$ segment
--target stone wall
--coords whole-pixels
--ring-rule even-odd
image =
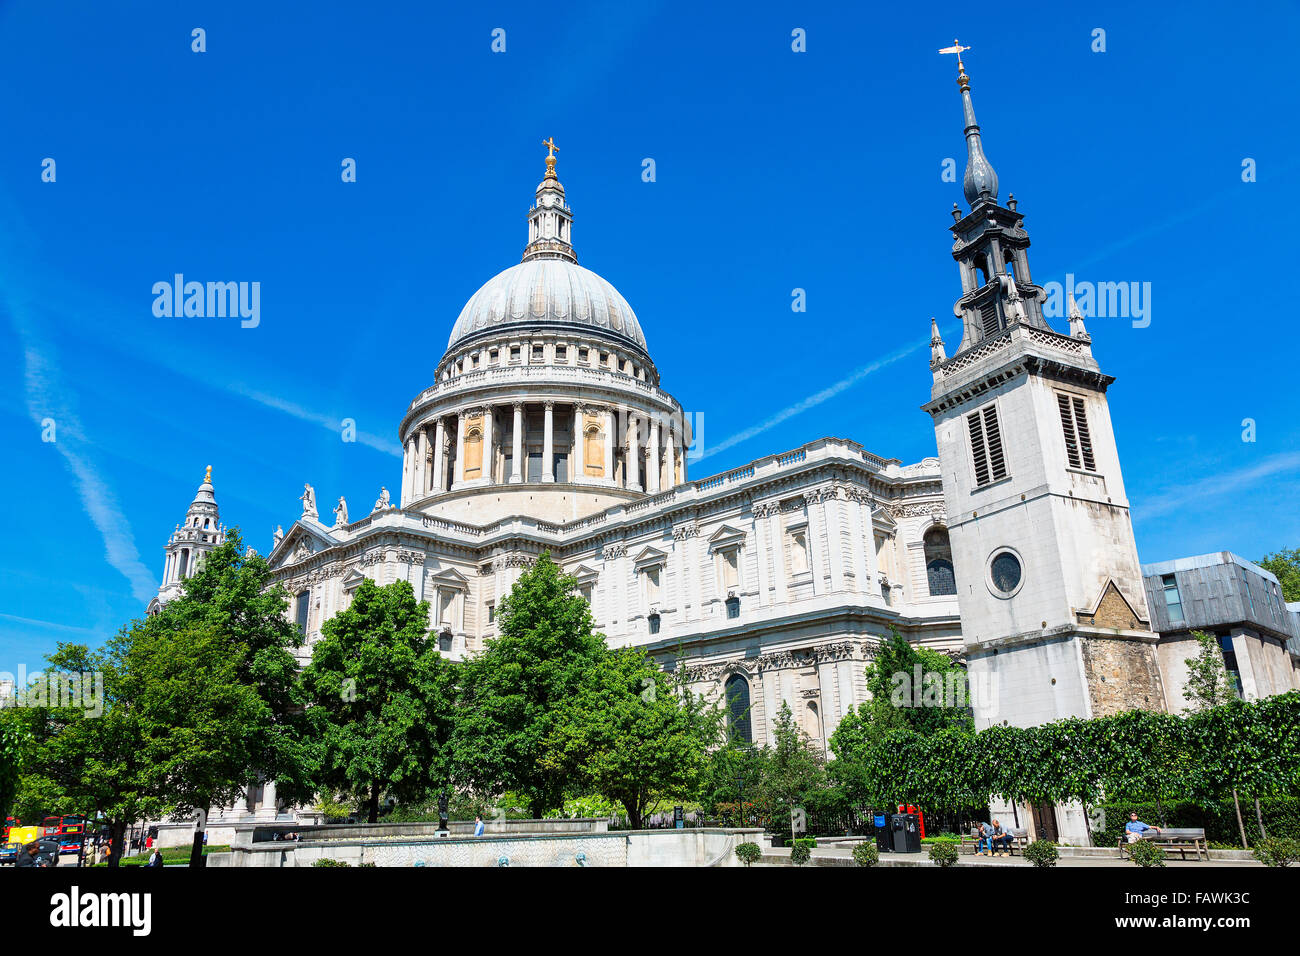
[[[273,842],[233,848],[229,853],[210,854],[206,864],[211,867],[308,867],[324,857],[355,865],[368,864],[389,867],[464,866],[501,866],[503,857],[509,866],[604,866],[608,867],[675,866],[740,866],[733,849],[741,842],[760,842],[762,831],[757,829],[696,828],[692,829],[490,836],[461,838],[366,840],[326,840],[298,843]]]
[[[1080,636],[1086,680],[1089,691],[1092,716],[1100,717],[1135,709],[1164,711],[1166,706],[1155,649],[1152,643],[1132,639]]]

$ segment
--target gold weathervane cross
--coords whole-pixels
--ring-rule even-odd
[[[968,51],[972,47],[960,45],[958,40],[954,39],[952,46],[943,48],[938,51],[941,54],[956,54],[958,57],[958,62],[959,70],[963,69],[961,55],[963,52]]]
[[[551,137],[543,141],[543,145],[548,147],[548,159],[553,158],[555,153],[559,151],[557,146],[553,143],[553,137]]]

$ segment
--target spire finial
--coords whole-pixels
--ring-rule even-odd
[[[962,95],[968,158],[963,184],[963,194],[972,208],[979,202],[984,200],[996,202],[998,194],[998,179],[996,173],[983,152],[979,125],[976,119],[971,96],[969,79],[960,54],[972,48],[960,45],[955,39],[954,45],[940,50],[941,54],[958,54],[958,85]]]
[[[212,465],[207,465],[203,482],[207,484],[211,484]]]
[[[548,155],[546,158],[547,170],[545,175],[547,179],[556,179],[555,166],[556,160],[555,153],[559,151],[558,147],[553,143],[553,136],[543,141],[543,145],[547,146],[548,150]]]
[[[943,341],[938,328],[936,319],[932,316],[931,321],[931,349],[932,353],[931,364],[932,369],[946,361],[947,359]]]

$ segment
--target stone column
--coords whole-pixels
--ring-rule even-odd
[[[651,494],[658,494],[660,490],[661,469],[660,464],[660,441],[659,424],[657,419],[652,418],[649,431],[649,438],[647,462],[647,476],[646,491]]]
[[[510,483],[519,483],[523,481],[522,463],[523,453],[523,402],[514,402],[513,409],[512,467],[509,479]]]
[[[640,484],[640,452],[638,428],[638,418],[629,415],[628,424],[627,482],[627,488],[637,488]]]
[[[582,406],[575,404],[574,411],[570,476],[570,481],[577,483],[585,481],[585,445],[583,435],[583,421]],[[572,350],[576,357],[576,345]]]
[[[415,440],[415,455],[412,498],[417,499],[423,497],[427,488],[427,462],[428,440],[427,427],[421,426],[417,432]]]
[[[542,482],[554,482],[553,447],[553,419],[554,401],[547,401],[544,405],[544,424],[542,462]]]
[[[443,417],[439,416],[436,421],[433,454],[433,477],[432,490],[438,493],[444,492],[446,485],[445,475],[446,469],[446,448],[445,421]]]
[[[401,505],[405,506],[410,499],[410,485],[411,471],[414,459],[414,454],[411,439],[407,439],[403,444],[403,467],[399,499]]]
[[[484,408],[483,463],[482,473],[489,484],[495,481],[495,469],[494,420],[494,407],[487,404]]]
[[[460,487],[464,481],[464,460],[465,444],[464,440],[466,417],[466,410],[460,410],[457,417],[457,448],[453,490]]]
[[[614,477],[614,414],[612,409],[605,409],[605,448],[604,477],[612,481]]]
[[[832,497],[826,498],[822,501],[825,532],[829,557],[831,581],[831,590],[836,592],[844,590],[842,553],[843,527],[839,503],[838,490],[832,488]]]

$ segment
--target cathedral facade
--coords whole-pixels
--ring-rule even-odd
[[[302,513],[275,541],[267,560],[291,596],[290,613],[305,635],[304,661],[328,620],[347,607],[360,581],[408,581],[430,608],[430,630],[453,659],[476,653],[497,633],[496,610],[524,569],[545,551],[572,576],[611,646],[642,646],[666,666],[684,666],[694,688],[729,700],[737,734],[759,744],[772,741],[774,717],[785,702],[809,737],[824,747],[843,715],[867,699],[863,669],[893,627],[911,642],[965,658],[973,681],[975,722],[1029,725],[1070,715],[1097,716],[1133,706],[1166,709],[1165,694],[1107,403],[1108,385],[1076,309],[1067,332],[1051,329],[1043,315],[1044,290],[1030,278],[1027,233],[1014,197],[1000,204],[997,176],[984,154],[964,67],[958,64],[968,158],[964,190],[970,210],[953,209],[953,254],[961,280],[962,341],[950,358],[933,324],[930,402],[939,456],[911,463],[879,456],[848,439],[824,437],[703,479],[687,477],[693,435],[680,402],[664,388],[637,315],[612,284],[577,263],[570,208],[550,154],[531,206],[522,260],[489,280],[465,303],[428,387],[415,396],[397,424],[404,455],[396,502],[384,488],[365,514],[352,514],[343,496],[323,518],[312,486],[304,487]],[[209,475],[170,543],[160,603],[172,597],[195,560],[224,540]],[[250,793],[249,813],[274,817],[274,795]]]

